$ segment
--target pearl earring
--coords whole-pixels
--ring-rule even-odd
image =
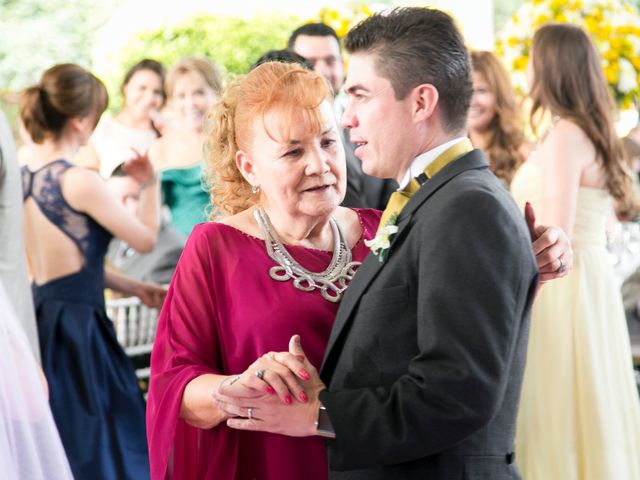
[[[259,191],[259,186],[252,185],[252,193],[255,194]]]

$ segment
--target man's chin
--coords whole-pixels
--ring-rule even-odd
[[[376,168],[376,164],[372,162],[363,161],[362,166],[362,171],[366,174],[370,176],[381,178],[384,178],[384,173],[378,168]]]

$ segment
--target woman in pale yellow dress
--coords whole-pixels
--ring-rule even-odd
[[[531,201],[542,223],[561,226],[571,237],[574,256],[573,268],[568,276],[545,285],[541,290],[533,307],[529,348],[517,428],[517,459],[525,480],[640,480],[640,404],[634,379],[629,339],[620,292],[616,285],[605,245],[605,220],[615,206],[619,215],[629,214],[634,208],[631,178],[624,168],[622,148],[612,124],[613,103],[600,66],[600,59],[591,40],[581,29],[565,24],[550,24],[537,31],[533,39],[531,59],[528,70],[533,104],[532,116],[547,111],[554,119],[536,150],[518,171],[512,183],[512,192],[519,204]]]

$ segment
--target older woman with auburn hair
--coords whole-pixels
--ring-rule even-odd
[[[634,211],[633,185],[613,123],[613,104],[594,43],[582,29],[565,24],[548,24],[535,33],[528,73],[533,104],[532,119],[540,111],[548,112],[553,119],[533,154],[517,173],[512,183],[513,194],[519,203],[532,202],[542,221],[558,225],[571,237],[574,254],[574,268],[566,277],[543,287],[533,307],[529,348],[517,428],[517,455],[524,479],[605,479],[628,480],[640,478],[640,405],[634,378],[629,337],[622,303],[606,248],[605,224],[615,205],[622,215]]]
[[[525,160],[531,149],[531,144],[527,140],[523,132],[523,123],[517,99],[506,70],[498,58],[490,51],[473,51],[471,55],[473,74],[473,94],[468,117],[468,127],[469,135],[475,147],[483,149],[489,159],[492,172],[508,186],[517,169]]]
[[[319,75],[292,64],[267,62],[230,85],[213,111],[206,159],[216,212],[227,215],[221,220],[196,226],[188,241],[173,278],[162,313],[153,351],[147,417],[152,479],[247,479],[252,478],[327,479],[327,461],[322,438],[292,438],[273,434],[232,430],[224,423],[229,416],[214,404],[211,394],[224,382],[238,382],[253,396],[266,392],[276,395],[285,403],[309,401],[294,377],[309,379],[309,373],[292,357],[290,369],[275,361],[268,352],[281,351],[294,331],[303,335],[310,362],[319,368],[341,296],[359,264],[369,251],[363,240],[375,236],[380,214],[372,210],[351,210],[340,206],[346,187],[344,150],[331,108],[332,93],[329,84]],[[251,419],[254,413],[249,408],[244,416]]]

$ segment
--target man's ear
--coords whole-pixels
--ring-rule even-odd
[[[244,178],[250,185],[255,186],[259,186],[254,170],[253,163],[252,159],[247,155],[247,153],[241,150],[238,150],[235,157],[236,165],[238,169]]]
[[[426,83],[416,86],[410,93],[412,100],[412,113],[415,121],[420,122],[430,118],[433,114],[439,99],[439,92],[434,85]]]

